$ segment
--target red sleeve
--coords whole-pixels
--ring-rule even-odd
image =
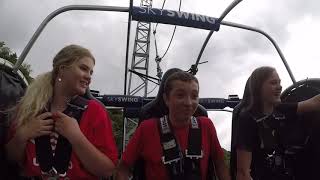
[[[126,147],[125,150],[122,155],[122,161],[126,166],[131,167],[133,166],[135,162],[140,156],[143,149],[143,130],[145,126],[146,122],[149,122],[149,120],[146,120],[142,122],[135,131],[132,137]]]
[[[211,148],[210,146],[211,152],[211,156],[212,156],[214,161],[217,161],[219,159],[224,158],[224,153],[220,145],[217,135],[216,130],[214,125],[210,119],[207,120],[209,120],[208,123],[209,133],[211,141]]]
[[[88,106],[87,113],[82,117],[84,118],[80,121],[84,120],[85,121],[83,129],[87,129],[83,131],[89,132],[87,134],[87,136],[88,140],[98,149],[103,153],[109,158],[111,159],[115,166],[117,164],[118,158],[118,152],[114,137],[113,135],[111,119],[109,116],[108,112],[97,102],[94,101],[96,100],[90,100]]]

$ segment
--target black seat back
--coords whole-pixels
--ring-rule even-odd
[[[0,116],[0,172],[0,179],[15,179],[19,173],[17,171],[16,165],[9,164],[6,160],[4,147],[6,134],[10,124],[10,120],[9,115],[10,111],[8,109],[12,108],[24,94],[27,87],[27,82],[22,78],[24,78],[21,72],[15,73],[12,72],[12,64],[8,61],[0,58]]]
[[[320,146],[319,142],[320,136],[320,115],[319,111],[316,112],[308,113],[298,117],[298,121],[293,124],[286,129],[288,129],[286,139],[287,146],[302,146],[304,147],[301,152],[297,153],[295,156],[296,160],[294,164],[295,170],[294,169],[295,175],[297,180],[308,179],[314,180],[319,178],[318,170],[320,159]],[[281,98],[283,102],[297,102],[305,100],[310,98],[320,93],[320,79],[307,79],[298,82],[295,84],[289,87],[282,93]]]
[[[242,110],[245,107],[249,104],[250,96],[250,90],[249,83],[250,79],[249,77],[246,83],[243,95],[243,97],[239,104],[234,107],[232,115],[232,120],[231,139],[231,146],[230,165],[230,172],[232,180],[236,180],[237,163],[236,144],[236,139],[238,131],[239,125],[239,117]]]

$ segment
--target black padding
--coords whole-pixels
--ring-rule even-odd
[[[90,90],[90,88],[87,88],[85,94],[81,96],[84,98],[90,100],[96,100],[107,112],[107,109],[106,109],[104,104],[99,100],[95,97],[93,96]]]
[[[299,117],[299,121],[288,129],[288,141],[287,139],[289,145],[303,145],[306,139],[308,140],[306,145],[304,149],[300,153],[296,154],[295,160],[295,171],[296,179],[299,180],[308,179],[312,180],[319,179],[319,173],[320,151],[320,146],[319,142],[320,136],[320,115],[319,110],[318,112],[308,113],[303,115]],[[315,78],[313,79],[308,79],[300,81],[294,84],[289,87],[282,93],[281,98],[283,102],[297,102],[305,100],[310,98],[320,93],[320,79]]]
[[[232,115],[232,120],[231,139],[231,148],[230,165],[231,180],[236,180],[237,161],[236,146],[236,140],[239,124],[239,118],[241,110],[249,104],[250,96],[250,89],[249,85],[250,77],[249,77],[246,83],[243,95],[243,97],[239,104],[234,107]]]
[[[4,64],[0,64],[0,170],[0,179],[13,179],[17,178],[18,172],[17,166],[13,164],[9,164],[6,160],[4,146],[5,141],[5,137],[7,133],[7,130],[10,124],[9,119],[10,121],[8,108],[12,108],[24,94],[26,89],[27,85],[24,81],[20,75],[12,72],[12,68]]]
[[[282,102],[299,102],[310,98],[318,94],[320,94],[320,79],[307,79],[298,82],[295,84],[291,86],[284,91],[281,96]],[[320,122],[319,124],[320,115],[319,111],[317,112],[307,113],[302,115],[298,117],[300,120],[296,122],[298,123],[293,125],[289,131],[296,133],[292,133],[288,132],[288,143],[293,144],[297,143],[299,144],[303,144],[305,139],[305,136],[309,135],[311,131],[313,131],[315,127],[319,127]]]
[[[167,114],[168,112],[168,110],[163,99],[164,87],[166,79],[171,75],[176,72],[181,72],[182,70],[177,68],[174,68],[167,70],[164,74],[161,81],[157,95],[154,100],[153,100],[142,107],[140,111],[139,119],[139,123],[144,120],[152,117],[156,117],[159,118]]]
[[[208,114],[206,109],[202,105],[198,104],[198,106],[194,114],[193,115],[194,117],[198,117],[203,116],[208,117]]]
[[[90,88],[87,88],[85,94],[81,97],[83,97],[87,99],[96,99],[92,94],[90,90]]]

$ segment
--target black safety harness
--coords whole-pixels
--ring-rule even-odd
[[[176,139],[172,131],[171,125],[169,121],[167,115],[159,119],[160,139],[161,143],[163,152],[162,161],[166,167],[170,179],[179,180],[186,180],[190,179],[195,180],[201,179],[200,161],[203,156],[203,152],[201,144],[202,140],[201,133],[201,129],[197,119],[195,117],[191,117],[191,122],[189,130],[188,146],[184,153],[182,152]]]
[[[50,177],[53,179],[59,179],[59,177],[66,177],[70,159],[71,157],[72,147],[70,143],[66,138],[59,134],[59,138],[58,136],[55,152],[54,150],[55,155],[53,155],[50,140],[50,135],[41,136],[35,139],[36,153],[36,158],[38,162],[43,176]],[[76,119],[79,124],[83,113],[87,108],[88,100],[82,97],[78,96],[69,102],[66,109],[63,113],[67,115]]]
[[[263,151],[265,155],[264,162],[267,168],[277,177],[281,177],[281,179],[294,179],[294,170],[293,166],[295,155],[305,147],[302,145],[289,145],[285,142],[286,140],[284,137],[288,136],[288,130],[286,129],[288,125],[286,121],[286,116],[278,112],[275,112],[270,115],[263,116],[258,117],[251,114],[252,118],[256,121],[258,129],[260,144],[259,146]],[[304,145],[309,140],[306,137]]]

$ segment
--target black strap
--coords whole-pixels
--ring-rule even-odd
[[[52,155],[52,151],[50,141],[50,136],[42,136],[35,139],[36,151],[36,157],[38,162],[40,166],[41,171],[46,172],[55,173],[59,174],[64,175],[68,169],[69,162],[71,157],[72,147],[70,143],[66,138],[59,134],[55,151],[55,156]],[[78,96],[70,101],[67,106],[67,109],[63,112],[67,115],[76,119],[79,124],[83,113],[87,108],[88,100],[84,98]]]
[[[289,154],[286,154],[287,148],[283,146],[282,142],[280,140],[280,129],[286,118],[283,114],[274,111],[271,115],[260,117],[256,116],[252,116],[257,123],[259,136],[261,142],[260,147],[264,154],[264,163],[270,172],[274,177],[283,177],[279,179],[283,179],[288,178],[288,179],[293,178],[292,166],[292,162],[290,162]]]
[[[191,121],[191,127],[189,130],[188,147],[186,150],[185,157],[186,155],[185,162],[185,177],[188,179],[201,179],[200,160],[203,156],[202,146],[202,141],[201,130],[198,122],[196,118],[192,116]]]
[[[189,130],[188,147],[186,150],[185,155],[182,153],[173,133],[172,132],[170,122],[166,115],[160,119],[159,124],[160,135],[160,139],[163,151],[163,155],[162,160],[166,167],[169,175],[170,179],[195,179],[193,180],[201,179],[200,160],[203,156],[201,144],[202,140],[201,135],[201,130],[198,122],[196,118],[194,117],[191,118],[191,127]]]

